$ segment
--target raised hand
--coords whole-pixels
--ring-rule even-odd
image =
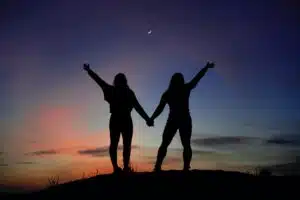
[[[215,64],[212,62],[207,62],[206,67],[209,68],[214,68]]]
[[[87,71],[91,68],[90,67],[88,63],[84,63],[83,68],[83,69]]]

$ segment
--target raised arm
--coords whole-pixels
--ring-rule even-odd
[[[167,102],[166,102],[165,98],[165,94],[163,94],[159,103],[159,104],[151,117],[152,120],[154,120],[161,114],[164,109]]]
[[[109,87],[110,85],[108,84],[102,79],[92,70],[90,69],[89,64],[84,64],[84,70],[87,71],[88,75],[104,90],[104,89]]]
[[[214,63],[207,62],[206,66],[200,70],[192,80],[188,83],[187,82],[187,86],[191,89],[195,88],[200,80],[206,73],[209,68],[213,68],[214,67]]]

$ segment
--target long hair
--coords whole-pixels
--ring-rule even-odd
[[[115,87],[129,87],[128,84],[127,79],[125,75],[126,74],[120,73],[119,73],[115,76],[113,84]]]
[[[170,81],[168,90],[179,89],[184,85],[184,77],[182,73],[174,73],[173,76],[172,76]]]

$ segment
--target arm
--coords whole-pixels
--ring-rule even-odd
[[[190,89],[191,89],[195,88],[200,80],[206,73],[209,68],[213,68],[214,67],[214,63],[212,63],[208,62],[205,67],[200,70],[192,80],[188,83],[187,84]]]
[[[165,94],[164,94],[161,99],[159,104],[153,114],[151,118],[153,120],[159,116],[162,112],[164,109],[167,102],[165,100]]]
[[[149,121],[150,119],[149,117],[144,110],[138,101],[134,93],[133,94],[133,106],[138,113],[145,121]]]
[[[89,76],[103,89],[107,88],[108,86],[109,88],[109,84],[108,84],[102,79],[92,70],[89,68],[89,64],[84,64],[84,70],[86,70]]]

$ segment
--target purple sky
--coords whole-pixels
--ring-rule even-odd
[[[0,1],[0,17],[1,31],[0,35],[1,87],[1,123],[0,140],[4,145],[0,169],[12,176],[20,170],[24,170],[24,163],[33,163],[24,153],[60,148],[72,148],[79,145],[96,147],[105,146],[108,141],[108,105],[104,101],[102,91],[82,70],[83,62],[88,61],[93,69],[110,84],[117,72],[125,72],[130,85],[148,114],[152,114],[173,73],[182,71],[187,82],[209,61],[214,61],[216,65],[215,69],[210,70],[191,94],[190,107],[193,120],[193,129],[194,149],[216,152],[230,152],[233,161],[227,164],[225,159],[219,167],[224,168],[229,167],[294,162],[299,153],[300,132],[299,55],[299,3],[295,1],[175,1],[95,1],[32,1]],[[144,148],[155,148],[148,152],[150,157],[154,157],[161,140],[161,135],[168,111],[168,107],[155,122],[155,128],[148,128],[143,120],[134,112],[135,137],[134,143]],[[218,156],[208,156],[204,162],[204,157],[196,156],[193,161],[194,168],[209,167],[220,161]],[[51,163],[34,157],[34,162],[46,164],[59,171],[60,164],[68,164],[58,153]],[[171,145],[173,149],[182,148],[178,136]],[[255,142],[239,138],[244,136],[259,138],[259,142]],[[25,166],[29,170],[41,169],[41,167],[32,164]],[[138,163],[146,153],[139,150],[137,161]],[[0,179],[1,183],[16,183],[11,179]],[[175,154],[179,159],[176,166],[180,166],[181,152]],[[99,136],[103,141],[90,139]],[[150,28],[153,34],[146,34]],[[275,136],[277,140],[267,140]],[[206,161],[211,164],[202,165]]]

